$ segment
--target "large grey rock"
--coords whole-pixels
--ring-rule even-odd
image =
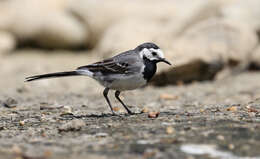
[[[116,54],[120,52],[134,48],[138,45],[142,43],[151,41],[154,42],[160,46],[165,48],[170,41],[172,41],[172,37],[170,35],[170,28],[166,26],[163,25],[163,23],[160,23],[143,19],[129,19],[122,21],[108,28],[106,32],[104,33],[103,37],[97,46],[97,52],[101,54],[104,57],[108,57]],[[161,28],[165,28],[162,31]]]
[[[220,7],[227,3],[223,0],[213,0],[209,1],[201,0],[192,1],[188,0],[169,0],[161,1],[153,0],[149,1],[143,0],[135,0],[131,1],[125,0],[113,0],[109,1],[103,0],[98,1],[94,0],[80,0],[76,1],[72,0],[39,0],[41,1],[27,0],[22,1],[16,0],[10,1],[0,1],[0,30],[4,30],[13,33],[18,40],[22,43],[30,41],[42,47],[61,48],[70,48],[82,46],[94,47],[99,43],[101,53],[104,48],[108,52],[110,44],[107,46],[107,37],[104,42],[98,42],[104,38],[103,34],[110,37],[112,33],[110,26],[115,28],[117,23],[123,26],[122,30],[130,33],[124,33],[127,39],[129,35],[133,37],[137,36],[134,31],[128,30],[132,28],[124,26],[121,21],[130,20],[131,25],[138,30],[146,32],[143,36],[147,36],[144,38],[136,39],[136,43],[145,40],[152,41],[156,36],[156,39],[167,39],[178,35],[191,25],[209,17],[216,15]],[[128,45],[128,38],[120,49],[130,48],[132,42]],[[164,47],[168,46],[170,40],[163,40]],[[121,34],[121,28],[112,34]],[[147,35],[148,32],[143,29],[154,30]],[[111,48],[111,52],[114,52],[115,44]],[[137,24],[129,19],[136,19]],[[158,35],[166,37],[165,38],[157,37]],[[155,32],[154,27],[159,27]],[[148,29],[149,25],[150,23],[152,28]],[[162,35],[157,32],[163,32]],[[107,28],[109,33],[106,32]]]
[[[7,32],[0,31],[0,53],[8,52],[12,51],[15,47],[16,46],[16,42],[15,37],[11,34]]]
[[[71,8],[73,12],[86,22],[91,30],[91,40],[94,45],[98,43],[99,52],[113,53],[118,51],[122,51],[131,47],[135,46],[144,40],[149,41],[156,40],[158,42],[163,39],[167,39],[160,42],[166,46],[167,46],[168,38],[177,35],[192,24],[198,21],[209,17],[215,15],[218,9],[222,5],[224,1],[220,1],[214,0],[210,1],[200,0],[193,1],[187,0],[179,1],[181,0],[167,0],[163,1],[151,0],[149,2],[145,0],[134,0],[130,1],[126,0],[112,0],[108,1],[104,0],[79,0],[78,3],[74,3]]]
[[[188,30],[179,38],[173,41],[171,51],[165,52],[168,59],[176,66],[172,68],[164,71],[156,76],[154,80],[154,84],[159,85],[170,83],[175,83],[179,81],[189,82],[193,80],[200,80],[213,79],[215,74],[220,71],[223,66],[231,61],[233,63],[237,63],[242,62],[250,59],[250,54],[257,45],[258,41],[257,37],[254,31],[247,26],[242,23],[220,19],[209,19],[198,24],[194,26]],[[210,76],[206,75],[210,71]],[[204,78],[201,77],[203,73]],[[177,73],[181,71],[183,73]]]
[[[242,23],[216,18],[201,22],[188,30],[179,38],[172,42],[172,53],[168,54],[168,57],[172,57],[176,64],[178,65],[186,63],[195,59],[201,59],[208,63],[220,59],[227,63],[228,60],[241,61],[248,58],[250,52],[254,49],[258,42],[255,32]]]
[[[260,1],[258,0],[234,0],[232,1],[221,9],[221,15],[226,19],[232,20],[234,21],[241,22],[248,25],[256,30],[260,30],[260,11],[259,7],[260,5]]]
[[[27,0],[22,1],[16,0],[11,1],[5,1],[1,2],[0,7],[0,29],[13,33],[20,42],[32,41],[39,45],[43,47],[64,48],[78,47],[85,44],[88,37],[88,28],[84,25],[75,17],[67,11],[69,3],[68,0],[56,0],[58,1],[48,0],[41,1]]]

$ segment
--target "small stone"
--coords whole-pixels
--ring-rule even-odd
[[[11,98],[8,98],[4,101],[0,101],[1,104],[2,102],[1,106],[2,105],[7,108],[12,108],[16,107],[18,103],[15,99]]]
[[[161,138],[160,141],[160,143],[165,144],[175,144],[179,142],[179,137],[178,139],[176,138]]]
[[[42,137],[46,137],[47,136],[45,132],[41,132],[41,135]]]
[[[167,94],[165,93],[160,95],[160,99],[165,100],[174,100],[178,99],[178,96],[176,96],[171,94]]]
[[[259,111],[253,108],[248,108],[248,112],[251,112],[258,113]]]
[[[85,126],[85,122],[83,120],[75,119],[71,121],[62,125],[57,129],[60,131],[79,131],[81,128]]]
[[[155,139],[155,140],[150,139],[146,140],[140,139],[142,140],[138,140],[137,143],[138,144],[145,145],[150,144],[154,144],[159,142],[160,141]]]
[[[71,114],[72,114],[72,108],[69,106],[64,106],[62,110],[62,115]]]
[[[221,112],[221,109],[217,107],[218,108],[213,108],[209,111],[214,112]]]
[[[149,112],[148,117],[151,118],[157,118],[159,116],[160,112]]]
[[[118,107],[113,107],[113,110],[117,112],[121,109]]]
[[[175,131],[173,127],[169,126],[166,128],[166,133],[169,134],[175,133],[173,132]]]
[[[22,126],[26,125],[25,124],[25,122],[23,121],[19,121],[19,125]]]
[[[125,99],[123,95],[121,93],[119,96],[121,100],[124,100]]]
[[[206,112],[205,111],[205,109],[200,109],[200,113]]]
[[[237,107],[236,106],[232,106],[228,108],[227,107],[227,111],[232,111],[233,112],[237,111]]]
[[[223,135],[219,135],[218,134],[217,139],[222,141],[226,139],[225,138]]]
[[[150,110],[146,107],[144,107],[141,112],[142,113],[148,113],[149,111]]]
[[[109,135],[106,133],[98,133],[94,136],[99,137],[107,137]]]
[[[228,147],[231,151],[232,150],[236,147],[232,144],[229,144]]]

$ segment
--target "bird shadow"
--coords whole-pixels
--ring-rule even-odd
[[[142,114],[145,114],[142,112],[139,113],[127,114],[128,113],[124,114],[115,114],[109,113],[95,114],[79,115],[73,115],[74,118],[103,118],[118,117],[125,117],[134,116]]]
[[[114,114],[110,113],[94,114],[79,115],[69,114],[62,115],[60,116],[66,119],[70,119],[77,118],[75,119],[90,118],[114,118],[112,117],[119,118],[123,118],[133,116],[147,115],[150,113],[139,112],[137,113],[129,114],[125,113],[127,114]],[[178,113],[172,112],[160,112],[160,115],[158,116],[173,116],[177,114]]]

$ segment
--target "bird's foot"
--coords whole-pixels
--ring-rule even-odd
[[[112,116],[120,116],[114,112],[112,112]]]
[[[112,116],[122,117],[123,115],[122,114],[118,114],[114,112],[112,112]]]
[[[137,114],[133,112],[129,110],[130,111],[126,111],[129,113],[125,115],[127,115],[131,116],[129,115],[133,115]]]

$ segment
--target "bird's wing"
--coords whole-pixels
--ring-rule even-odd
[[[129,51],[128,51],[108,59],[88,65],[77,68],[77,70],[86,70],[90,71],[94,73],[98,73],[99,72],[103,74],[130,74],[135,73],[135,72],[140,70],[141,69],[141,65],[140,58],[135,52]]]

